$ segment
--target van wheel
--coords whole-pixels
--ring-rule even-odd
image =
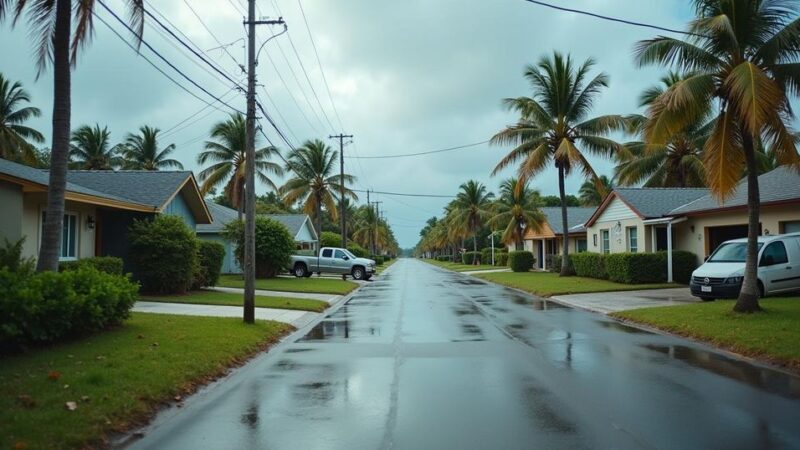
[[[360,267],[361,266],[357,266],[352,269],[352,276],[354,280],[363,280],[365,276],[365,273],[364,268]]]
[[[304,278],[310,278],[313,274],[313,272],[307,272],[304,276]]]
[[[294,274],[297,278],[307,277],[309,273],[305,264],[299,263],[295,265],[293,270]]]

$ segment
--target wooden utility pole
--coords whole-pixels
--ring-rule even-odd
[[[340,162],[340,200],[339,198],[340,206],[340,218],[341,240],[342,248],[347,248],[346,218],[345,203],[344,168],[344,139],[352,139],[354,135],[347,135],[340,133],[341,134],[328,136],[331,139],[338,139],[340,146],[339,158]]]

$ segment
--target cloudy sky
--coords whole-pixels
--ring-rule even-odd
[[[516,118],[501,108],[501,98],[529,94],[522,73],[524,66],[555,50],[571,53],[575,59],[596,58],[596,70],[610,74],[610,87],[596,103],[596,114],[637,112],[636,99],[641,90],[657,81],[662,69],[636,69],[631,58],[634,42],[657,35],[654,31],[548,9],[520,0],[418,0],[392,1],[360,0],[301,0],[333,99],[329,98],[297,0],[258,0],[260,16],[284,16],[291,41],[284,34],[264,46],[258,69],[260,99],[293,144],[342,131],[356,136],[344,154],[363,157],[422,152],[484,141]],[[210,108],[172,83],[131,50],[100,21],[95,21],[94,41],[83,53],[73,77],[73,127],[97,122],[108,126],[115,142],[145,123],[165,130],[164,144],[177,144],[176,157],[189,169],[200,170],[195,159],[212,124],[225,118],[227,112]],[[491,178],[490,171],[507,149],[483,145],[435,155],[393,159],[346,159],[346,170],[358,177],[356,188],[414,194],[454,195],[460,183],[474,178],[494,189],[511,171]],[[227,47],[229,54],[214,48],[243,38],[244,0],[149,0],[154,14],[162,14],[231,75],[244,77],[237,65],[245,61],[243,39]],[[0,26],[0,73],[22,82],[44,114],[32,123],[49,137],[52,101],[52,78],[48,72],[37,78],[27,24],[22,20],[13,31],[8,20]],[[687,0],[552,0],[561,5],[672,28],[682,28],[692,14]],[[415,245],[424,220],[439,213],[448,199],[373,195],[370,200],[379,200],[403,248]],[[230,105],[244,111],[244,99],[228,82],[213,74],[160,33],[149,20],[144,39],[198,83]],[[545,195],[557,193],[555,169],[543,173],[532,184]],[[212,101],[143,48],[142,53],[200,97]],[[611,174],[611,162],[596,158],[592,162],[599,173]],[[98,14],[127,36],[123,28],[97,4]],[[567,180],[568,191],[575,192],[583,180],[576,176]],[[125,13],[123,1],[106,1],[119,14]],[[266,27],[258,28],[260,43],[271,31]],[[208,31],[184,1],[189,1]]]

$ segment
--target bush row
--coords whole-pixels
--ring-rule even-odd
[[[577,275],[591,278],[608,279],[612,281],[629,284],[634,284],[664,282],[667,280],[667,251],[652,253],[625,253],[603,254],[585,252],[570,255],[571,261]],[[688,283],[692,272],[696,267],[696,257],[693,253],[684,251],[673,251],[673,277],[676,282],[683,283]]]
[[[268,278],[275,277],[280,272],[285,270],[289,265],[290,257],[296,250],[294,239],[284,225],[272,219],[261,216],[255,219],[255,262],[257,278]],[[244,221],[237,220],[227,224],[223,232],[223,236],[232,241],[235,246],[235,255],[241,267],[244,267],[243,261],[244,255]]]
[[[532,253],[528,251],[513,251],[508,254],[508,263],[511,268],[513,272],[526,272],[530,271],[533,267],[535,259]]]
[[[495,265],[498,266],[508,266],[509,257],[509,253],[508,252],[504,252],[502,253],[497,253],[495,256]]]
[[[64,261],[59,264],[59,271],[74,271],[84,267],[92,267],[102,272],[114,275],[123,275],[123,261],[121,258],[108,256],[103,257],[93,257],[81,259],[74,261]]]
[[[470,265],[481,262],[481,252],[472,251],[462,252],[462,263]]]
[[[438,261],[446,262],[450,262],[452,261],[452,257],[448,255],[440,255],[436,257],[437,262]]]

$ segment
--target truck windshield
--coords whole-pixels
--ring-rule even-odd
[[[708,260],[708,262],[745,262],[747,249],[747,244],[743,242],[738,242],[734,243],[727,243],[720,246],[711,256]],[[757,244],[759,250],[763,246],[762,242]]]

